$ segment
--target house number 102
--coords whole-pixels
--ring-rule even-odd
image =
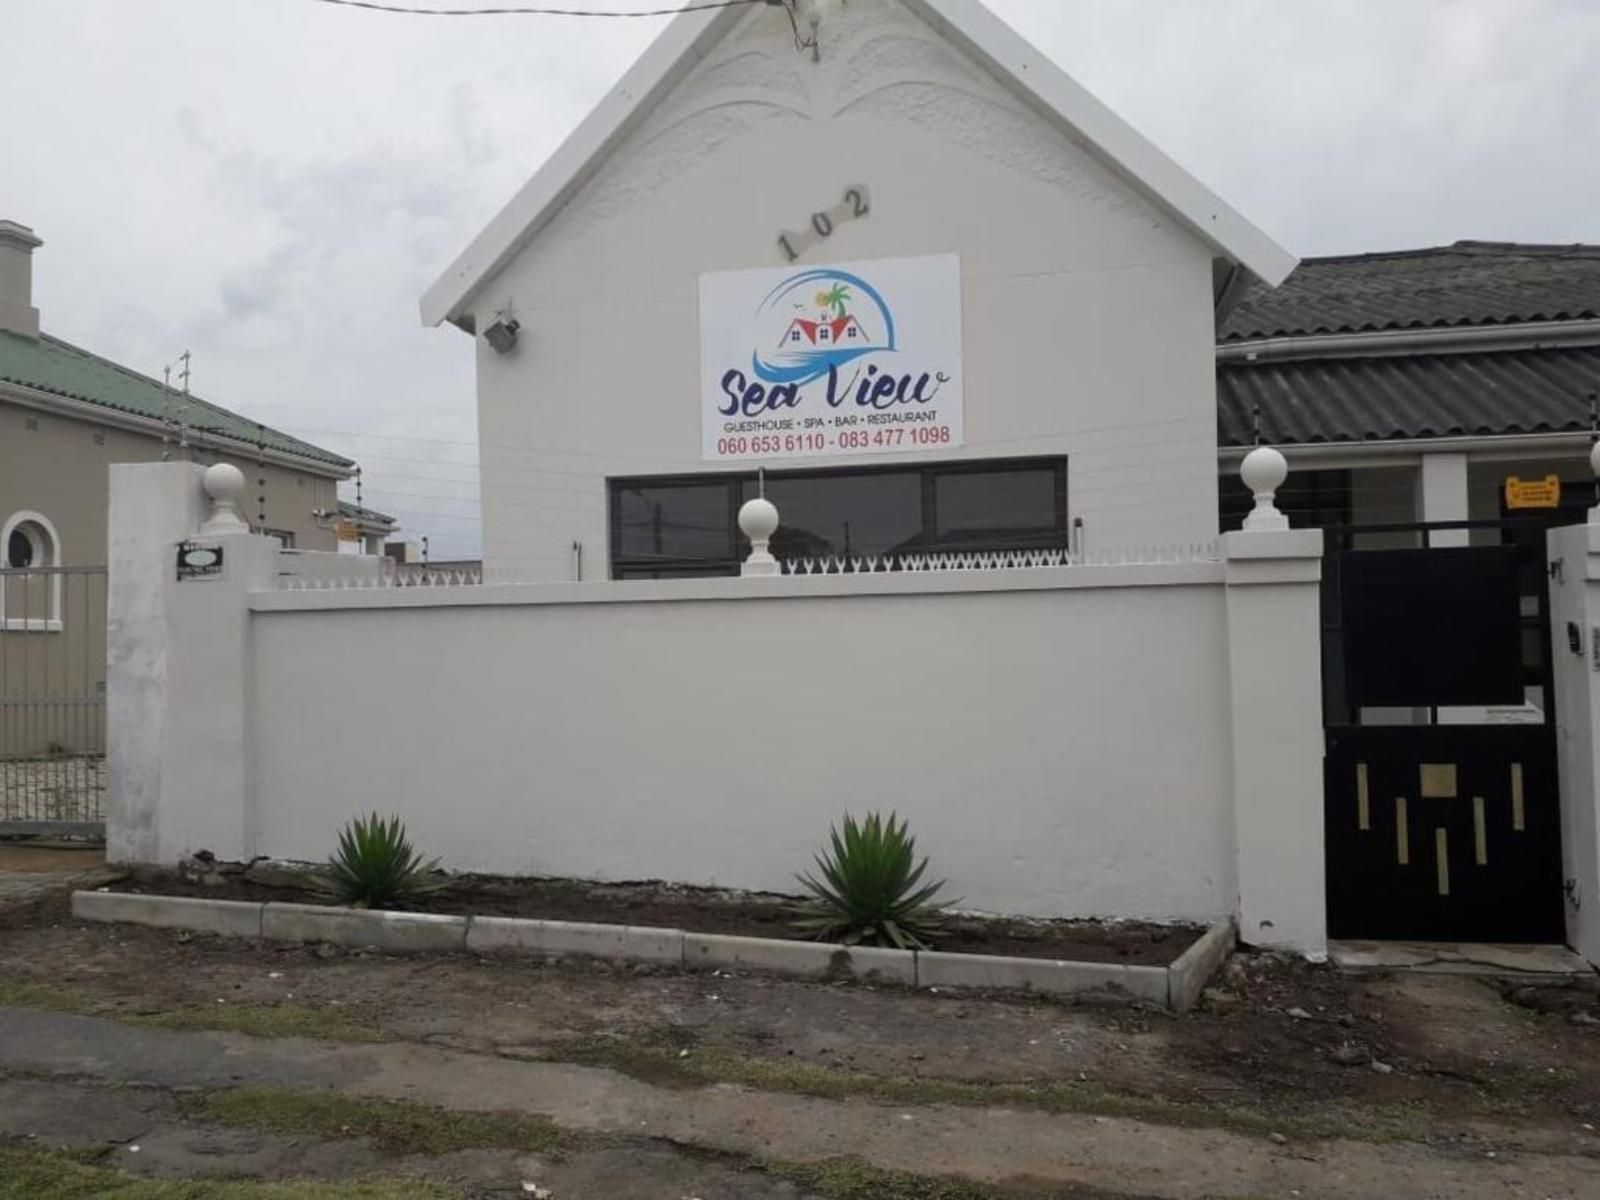
[[[818,242],[831,236],[837,225],[866,216],[871,212],[870,192],[865,185],[851,185],[845,191],[841,201],[829,209],[812,214],[808,227],[798,232],[786,230],[781,233],[777,240],[788,261],[793,262]]]

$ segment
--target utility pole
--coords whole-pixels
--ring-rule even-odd
[[[171,364],[163,366],[162,440],[163,443],[162,462],[170,461],[172,456],[173,434],[174,423],[172,414],[171,391]]]
[[[190,397],[190,369],[191,353],[186,349],[179,357],[182,367],[179,374],[182,386],[181,398],[178,411],[178,449],[180,457],[186,459],[190,458],[188,435],[188,413]]]
[[[265,460],[265,429],[264,424],[257,422],[257,450],[258,520],[257,524],[260,531],[265,531],[267,524]]]

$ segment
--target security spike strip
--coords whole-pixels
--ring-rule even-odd
[[[1127,548],[1075,553],[1062,547],[1023,550],[805,557],[782,561],[782,572],[791,575],[833,575],[1066,568],[1090,566],[1155,566],[1218,561],[1217,542],[1205,542],[1140,548]]]

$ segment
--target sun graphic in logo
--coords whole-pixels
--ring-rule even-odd
[[[840,283],[836,282],[831,289],[817,293],[814,300],[819,309],[832,309],[838,318],[844,318],[847,314],[845,302],[851,298],[851,292],[849,288]]]

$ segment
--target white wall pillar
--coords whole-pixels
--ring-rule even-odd
[[[198,528],[205,515],[201,465],[189,463],[113,464],[109,479],[107,617],[107,857],[116,862],[155,862],[167,704],[168,632],[166,578],[174,569],[174,551],[165,552]]]
[[[1326,952],[1323,733],[1321,668],[1320,587],[1323,534],[1315,529],[1271,532],[1238,532],[1225,535],[1234,782],[1235,839],[1238,865],[1240,937],[1248,944],[1287,948],[1318,957]]]
[[[250,534],[238,522],[216,522],[217,511],[204,492],[205,469],[190,463],[114,465],[110,470],[107,708],[111,792],[107,815],[107,853],[112,861],[169,863],[202,848],[230,861],[248,857],[247,666],[248,592],[270,586],[276,567],[276,541]],[[178,579],[178,544],[191,538],[222,549],[222,571],[216,576]]]
[[[1287,473],[1279,452],[1263,446],[1247,456],[1240,473],[1256,497],[1257,508],[1244,530],[1224,535],[1232,722],[1234,825],[1239,894],[1238,909],[1240,936],[1248,944],[1291,949],[1318,958],[1326,953],[1326,922],[1320,588],[1323,534],[1316,530],[1290,530],[1275,506],[1273,496]]]
[[[1425,522],[1452,521],[1467,521],[1470,516],[1467,456],[1463,453],[1429,453],[1422,456],[1418,495],[1419,519]],[[1464,529],[1434,532],[1428,542],[1432,548],[1470,545],[1470,531]]]
[[[1548,536],[1549,561],[1560,566],[1552,579],[1550,603],[1563,866],[1568,942],[1591,963],[1600,966],[1600,785],[1600,659],[1595,652],[1595,638],[1600,635],[1600,513],[1591,511],[1590,523],[1551,530]],[[1567,631],[1569,621],[1579,628],[1582,654],[1570,653]]]

